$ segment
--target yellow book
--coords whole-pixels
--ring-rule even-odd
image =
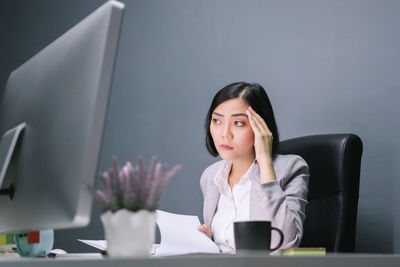
[[[277,255],[287,256],[294,255],[325,255],[326,253],[326,249],[322,247],[296,247],[292,248],[284,249],[278,251]]]
[[[3,245],[11,244],[15,243],[14,240],[14,235],[12,234],[0,234],[0,246]]]

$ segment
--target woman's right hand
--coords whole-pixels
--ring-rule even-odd
[[[197,229],[201,232],[202,232],[208,236],[206,237],[210,237],[208,238],[212,239],[212,232],[208,225],[206,224],[204,224],[200,226]]]

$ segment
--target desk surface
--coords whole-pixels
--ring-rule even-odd
[[[75,267],[86,267],[90,266],[97,267],[109,266],[116,267],[131,267],[136,266],[145,267],[149,266],[160,267],[178,267],[182,266],[199,267],[211,267],[215,266],[222,267],[271,267],[275,266],[284,267],[288,266],[295,267],[303,266],[308,267],[312,266],[337,267],[377,266],[381,267],[390,266],[400,266],[400,254],[330,254],[323,256],[269,256],[262,253],[250,253],[252,254],[234,255],[204,255],[199,254],[152,258],[139,258],[117,259],[103,258],[105,259],[64,258],[53,259],[51,258],[35,259],[23,258],[19,259],[7,258],[0,258],[0,265],[13,266],[28,266],[32,267],[47,266],[68,267],[72,265]]]

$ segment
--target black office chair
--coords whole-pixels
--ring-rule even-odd
[[[359,192],[360,168],[362,149],[362,142],[360,138],[353,134],[330,134],[328,135],[318,135],[301,137],[283,141],[279,145],[278,154],[295,154],[299,155],[305,159],[309,166],[310,172],[308,201],[309,201],[306,211],[306,217],[304,225],[304,233],[300,247],[325,247],[328,252],[354,252],[355,246],[356,223]]]

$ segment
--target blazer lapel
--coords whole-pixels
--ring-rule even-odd
[[[213,218],[216,211],[220,195],[219,191],[217,187],[214,183],[211,183],[208,187],[207,194],[205,195],[204,204],[204,223],[210,226],[211,224],[212,218]]]
[[[249,212],[249,220],[258,220],[263,219],[264,216],[262,215],[265,211],[263,210],[262,203],[262,195],[260,195],[260,189],[259,191],[260,183],[260,173],[257,161],[256,163],[257,165],[253,172],[249,178],[251,182],[250,193],[250,198],[249,205],[250,203]]]

